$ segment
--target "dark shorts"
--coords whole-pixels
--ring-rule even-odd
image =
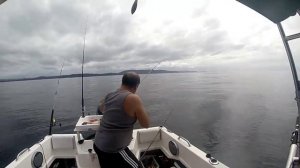
[[[116,153],[109,153],[102,151],[95,146],[95,144],[93,145],[94,149],[98,157],[101,168],[144,168],[134,155],[127,147],[123,150],[120,151]]]

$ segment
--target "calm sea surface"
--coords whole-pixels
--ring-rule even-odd
[[[171,111],[171,114],[165,125],[166,127],[190,140],[192,144],[204,151],[210,153],[226,165],[236,168],[284,167],[288,153],[290,143],[289,139],[294,126],[296,114],[296,107],[293,84],[289,72],[256,73],[238,72],[233,73],[217,72],[199,72],[195,73],[169,74],[150,74],[141,85],[138,91],[151,118],[153,126],[161,125]],[[0,167],[4,167],[14,159],[21,150],[34,144],[48,133],[50,116],[57,80],[43,80],[0,83]],[[54,129],[54,133],[73,133],[74,126],[80,114],[81,106],[81,78],[71,78],[69,79],[61,79],[58,94],[55,105],[55,119],[63,125]],[[121,76],[107,76],[85,78],[84,96],[88,113],[95,114],[97,104],[100,98],[104,97],[107,92],[112,91],[119,87]]]

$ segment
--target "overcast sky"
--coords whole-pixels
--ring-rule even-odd
[[[59,75],[61,63],[65,64],[63,74],[80,73],[81,69],[82,53],[85,25],[87,25],[86,45],[86,56],[85,73],[96,73],[117,72],[128,69],[150,69],[159,64],[158,69],[179,70],[236,69],[250,69],[288,70],[288,61],[276,25],[247,7],[234,0],[140,0],[135,14],[131,15],[130,11],[133,0],[16,0],[9,0],[0,6],[0,78],[31,77],[45,75]],[[283,22],[284,28],[287,28],[287,34],[300,32],[300,17],[295,17]],[[293,52],[300,57],[299,40],[292,43]]]

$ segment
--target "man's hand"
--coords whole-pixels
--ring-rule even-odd
[[[104,104],[105,98],[104,98],[100,100],[97,111],[99,115],[102,115],[105,109],[105,105]]]

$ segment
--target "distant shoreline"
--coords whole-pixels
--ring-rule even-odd
[[[118,73],[111,73],[93,74],[87,73],[83,74],[84,78],[85,77],[102,76],[107,76],[122,75],[126,72],[131,71],[138,72],[136,73],[143,74],[149,74],[151,71],[151,74],[171,73],[186,73],[197,72],[195,71],[177,71],[159,70],[152,70],[154,71],[148,70],[126,70]],[[0,79],[0,82],[7,82],[20,81],[37,80],[49,79],[64,78],[72,78],[81,77],[82,75],[82,74],[69,74],[71,75],[51,76],[42,76],[30,78],[26,78],[8,79]]]

